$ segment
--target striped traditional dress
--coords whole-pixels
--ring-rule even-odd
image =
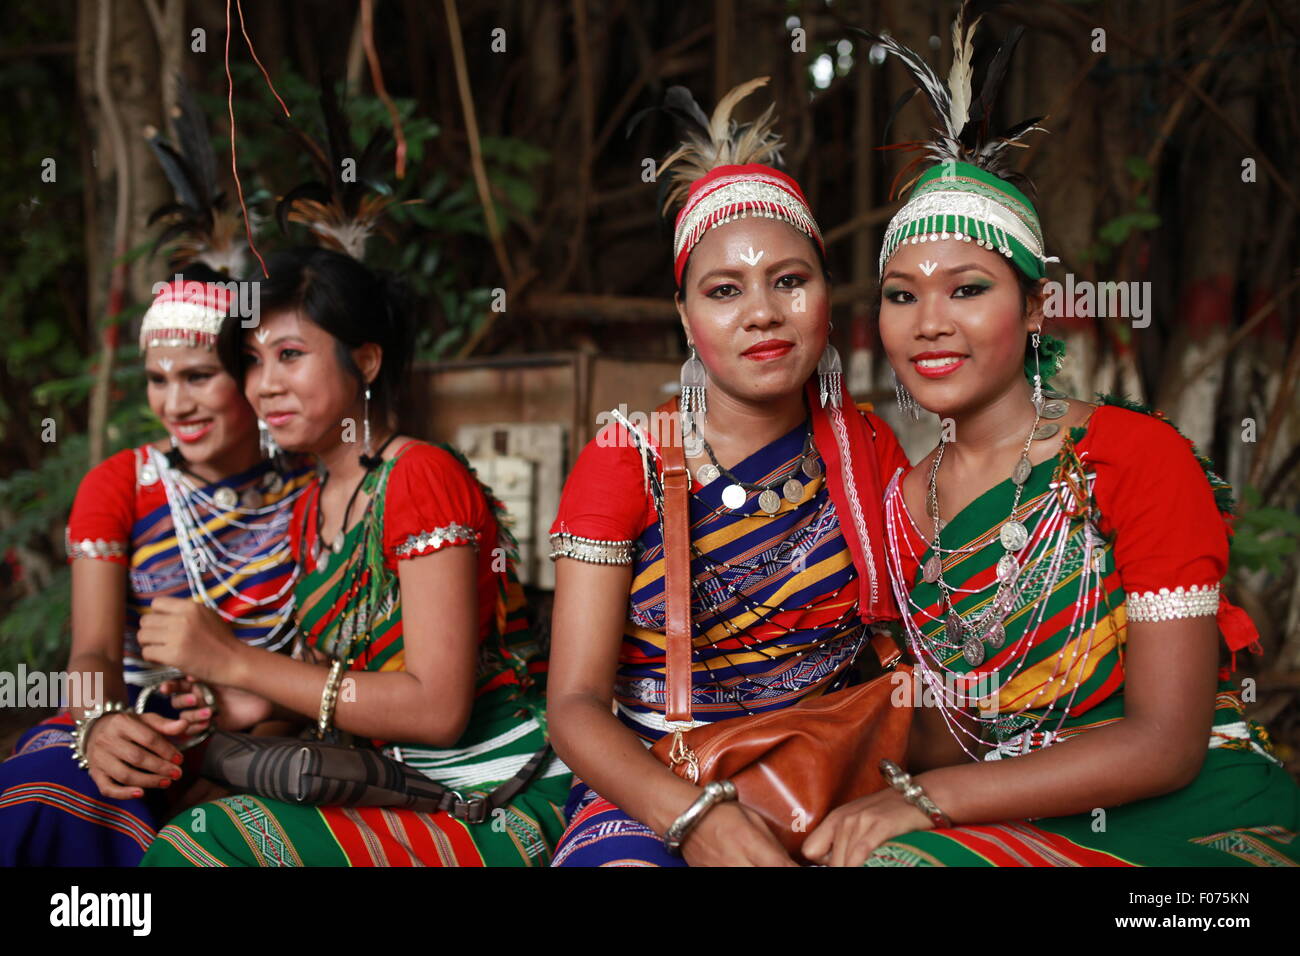
[[[887,425],[872,413],[862,414],[846,402],[846,410],[817,408],[810,419],[729,469],[738,481],[781,488],[789,480],[802,487],[796,501],[784,497],[774,515],[760,510],[755,493],[738,511],[724,506],[722,496],[728,477],[705,484],[693,479],[689,495],[694,646],[692,704],[695,725],[776,710],[846,686],[855,676],[854,661],[869,637],[861,610],[867,590],[845,531],[852,520],[847,495],[833,493],[832,476],[862,492],[875,472],[908,464]],[[588,445],[570,477],[552,533],[555,557],[632,564],[633,576],[614,692],[614,705],[620,719],[649,745],[665,733],[665,619],[663,537],[655,506],[661,474],[650,440],[629,422],[615,423]],[[570,825],[556,852],[555,865],[681,866],[683,861],[666,853],[661,836],[582,784],[569,798]],[[835,421],[861,429],[864,460],[834,454]],[[809,468],[804,469],[806,443],[818,415],[827,426],[821,442],[812,442]],[[879,511],[879,489],[866,505]]]
[[[198,483],[169,468],[163,453],[147,445],[118,452],[90,471],[81,482],[67,526],[68,559],[102,560],[124,565],[128,570],[123,646],[125,679],[131,701],[162,674],[141,657],[136,635],[141,617],[157,596],[206,596],[231,622],[235,634],[247,643],[277,651],[294,638],[292,614],[296,569],[286,544],[292,508],[311,478],[312,470],[303,459],[288,460],[282,473],[267,463],[214,483]],[[66,711],[39,724],[18,739],[14,755],[0,764],[0,865],[136,865],[168,813],[167,790],[146,790],[143,799],[119,800],[103,797],[87,771],[77,767],[70,754],[72,721]],[[235,573],[213,566],[195,567],[196,541]],[[242,510],[222,509],[217,500],[239,501]],[[189,567],[182,557],[183,547],[189,552]],[[207,537],[194,534],[199,525]]]
[[[1169,424],[1130,409],[1104,403],[1093,412],[1087,425],[1074,429],[1058,456],[1036,465],[1026,483],[1016,516],[1029,530],[1029,543],[1018,555],[1024,588],[1005,620],[1005,642],[974,667],[949,633],[938,583],[926,583],[918,572],[934,553],[904,504],[899,473],[885,494],[891,572],[900,602],[920,633],[911,642],[918,677],[935,701],[990,700],[982,739],[970,739],[958,725],[954,729],[972,756],[1001,761],[1067,741],[1124,718],[1126,623],[1216,614],[1231,649],[1238,650],[1252,640],[1253,629],[1219,593],[1229,548],[1215,493],[1226,507],[1226,484],[1201,468],[1187,442]],[[1010,866],[1245,865],[1288,866],[1300,861],[1300,790],[1274,757],[1263,728],[1245,719],[1238,684],[1222,670],[1205,764],[1192,784],[1173,793],[1069,817],[966,826],[905,834],[880,846],[867,866],[1002,865]],[[1008,519],[1015,489],[1009,479],[986,491],[942,527],[942,572],[962,619],[976,620],[995,597],[1000,526]]]
[[[294,513],[294,544],[305,568],[298,586],[298,622],[305,642],[320,653],[347,658],[352,670],[401,671],[405,666],[398,562],[454,546],[474,546],[478,553],[477,592],[480,653],[475,699],[469,725],[454,748],[375,740],[387,755],[411,765],[466,797],[487,793],[520,770],[546,743],[542,681],[545,669],[514,568],[517,557],[503,508],[453,449],[411,441],[366,478],[363,488],[371,500],[365,517],[350,529],[339,552],[317,549],[316,524],[320,491],[318,484]],[[342,865],[493,866],[545,865],[563,825],[562,806],[571,774],[552,754],[533,783],[492,819],[479,824],[464,823],[448,814],[377,808],[299,806],[253,796],[229,797],[190,810],[162,829],[143,865],[256,866]]]

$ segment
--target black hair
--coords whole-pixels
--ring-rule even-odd
[[[351,358],[351,350],[372,342],[382,348],[382,365],[371,384],[371,401],[381,417],[390,417],[397,411],[412,361],[415,338],[409,289],[397,276],[375,272],[349,255],[318,247],[295,247],[274,255],[267,264],[268,277],[259,280],[259,312],[263,315],[285,310],[296,311],[334,337],[340,366],[361,381],[361,373]],[[217,346],[222,365],[242,384],[245,369],[244,336],[247,330],[238,322],[224,324]]]

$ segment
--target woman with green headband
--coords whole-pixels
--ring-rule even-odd
[[[872,39],[906,61],[939,114],[943,136],[926,148],[931,164],[887,229],[881,260],[881,336],[904,399],[937,414],[945,426],[938,446],[910,471],[897,470],[885,493],[888,564],[915,670],[915,684],[899,687],[897,703],[917,706],[906,768],[881,767],[894,787],[841,807],[807,838],[804,854],[834,865],[1296,865],[1300,860],[1300,790],[1281,767],[1262,728],[1246,720],[1230,667],[1219,668],[1219,635],[1235,653],[1258,638],[1248,618],[1219,593],[1227,562],[1229,490],[1170,423],[1117,401],[1089,403],[1044,388],[1060,354],[1042,337],[1045,255],[1037,214],[1028,198],[1002,175],[1005,146],[1033,127],[1033,120],[998,138],[985,135],[990,90],[971,106],[969,70],[955,69],[949,92],[915,54],[886,37]],[[970,64],[970,36],[959,20],[953,35],[959,63]],[[994,60],[1004,68],[1009,42]]]

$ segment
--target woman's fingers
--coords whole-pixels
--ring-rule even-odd
[[[122,786],[137,790],[148,788],[162,788],[170,785],[173,778],[170,774],[151,774],[136,766],[133,761],[146,753],[138,748],[133,753],[128,746],[126,755],[112,751],[107,751],[100,755],[99,765],[103,773],[112,781]]]
[[[124,786],[111,780],[104,772],[96,768],[91,768],[89,772],[92,780],[102,796],[112,799],[126,800],[140,797],[144,792],[138,788]]]
[[[165,735],[179,735],[184,733],[188,726],[185,721],[168,719],[155,714],[145,714],[124,730],[125,742],[139,750],[145,762],[136,766],[155,768],[164,774],[180,762],[180,751],[166,739]],[[115,751],[121,756],[121,751]]]

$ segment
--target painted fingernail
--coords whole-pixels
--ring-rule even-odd
[[[212,713],[211,708],[205,708],[199,712],[199,718],[204,719],[211,717]]]
[[[160,788],[165,788],[169,787],[172,781],[171,779],[163,778],[159,784]]]
[[[143,790],[136,789],[132,791],[132,795],[137,798],[143,797]]]
[[[171,759],[175,763],[179,765],[183,764],[183,756],[179,753],[175,753]]]
[[[182,775],[181,769],[177,768],[170,771],[170,775],[172,779],[179,779]]]

